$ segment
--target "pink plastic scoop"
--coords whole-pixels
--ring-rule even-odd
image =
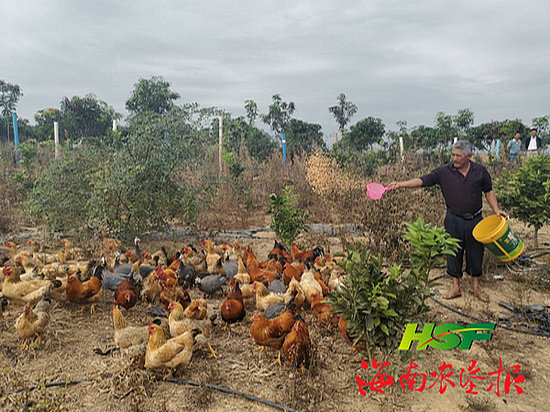
[[[381,198],[385,191],[387,191],[391,186],[392,185],[385,187],[381,184],[372,182],[374,183],[371,183],[367,184],[367,195],[370,199],[377,200],[381,199]]]

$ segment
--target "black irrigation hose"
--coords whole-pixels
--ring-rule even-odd
[[[245,393],[220,386],[207,383],[202,384],[202,383],[196,381],[173,378],[168,378],[164,379],[159,377],[156,380],[160,382],[165,381],[173,383],[191,385],[191,386],[200,387],[204,386],[210,389],[214,389],[224,393],[241,396],[247,399],[267,405],[280,410],[291,412],[296,412],[296,411],[285,406],[262,399]],[[10,391],[9,393],[20,393],[26,391],[33,391],[41,388],[62,387],[70,386],[82,383],[91,383],[95,381],[91,379],[79,379],[80,380],[50,382],[44,385],[38,386],[25,387]]]
[[[47,388],[54,387],[58,387],[69,386],[78,384],[83,383],[89,383],[94,382],[93,380],[89,379],[79,379],[81,380],[65,381],[51,382],[46,384],[42,386],[37,386],[25,387],[10,391],[9,393],[20,393],[26,391],[31,391],[39,389],[43,387]]]
[[[465,317],[484,323],[496,323],[499,327],[510,331],[517,332],[530,335],[538,336],[548,338],[550,338],[547,334],[544,334],[537,332],[510,327],[498,322],[492,322],[489,320],[478,318],[472,315],[470,315],[440,301],[432,296],[430,296],[431,299],[443,307],[453,312]]]
[[[220,386],[207,383],[202,384],[200,382],[182,379],[172,378],[162,379],[164,378],[158,378],[157,381],[164,381],[181,384],[185,384],[193,386],[198,387],[204,386],[210,389],[214,389],[226,393],[241,396],[247,399],[261,403],[284,411],[295,412],[295,410],[279,404],[275,403],[241,392]]]

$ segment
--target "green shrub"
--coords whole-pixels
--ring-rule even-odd
[[[498,198],[502,208],[510,209],[515,217],[528,225],[533,227],[535,231],[534,236],[536,244],[538,230],[545,224],[550,221],[550,182],[550,157],[545,155],[533,156],[520,166],[515,172],[505,175],[502,179],[498,179],[496,183]]]
[[[310,216],[303,210],[298,208],[296,204],[299,195],[292,195],[293,186],[285,186],[282,195],[270,194],[270,207],[266,214],[271,214],[272,218],[270,226],[274,230],[276,234],[283,242],[288,249],[299,234],[303,231],[308,231],[309,227],[306,223]]]
[[[86,150],[62,158],[54,163],[36,180],[25,204],[28,211],[35,216],[44,220],[50,230],[55,231],[66,231],[72,229],[83,229],[89,217],[89,203],[93,187],[91,181],[93,172],[98,166],[94,152]]]
[[[163,230],[180,212],[188,223],[196,219],[196,203],[187,180],[180,181],[180,177],[190,164],[191,151],[185,125],[174,123],[170,117],[165,118],[152,114],[146,114],[133,119],[131,128],[127,134],[113,133],[102,137],[90,138],[82,149],[66,151],[61,159],[54,162],[36,182],[27,202],[28,208],[34,215],[44,218],[50,229],[66,231],[71,230],[96,229],[101,225],[122,238],[132,238],[135,234],[153,230]]]
[[[354,247],[349,249],[341,266],[348,274],[341,289],[330,295],[327,300],[333,307],[333,311],[347,321],[348,331],[359,351],[371,359],[378,347],[386,357],[390,355],[397,349],[402,336],[403,330],[407,323],[420,320],[429,309],[425,302],[430,293],[430,287],[434,285],[428,278],[430,269],[446,254],[454,255],[458,247],[457,241],[446,234],[444,229],[424,224],[421,218],[413,223],[407,223],[408,228],[406,238],[410,240],[413,251],[410,256],[410,262],[414,267],[407,273],[397,265],[392,266],[387,273],[382,271],[382,259],[380,255],[374,257],[368,250]]]
[[[410,243],[412,250],[409,255],[409,259],[414,269],[427,278],[432,268],[444,265],[446,255],[455,255],[459,247],[459,240],[451,237],[444,229],[436,226],[425,223],[423,217],[419,217],[415,222],[405,222],[407,229],[405,237]]]

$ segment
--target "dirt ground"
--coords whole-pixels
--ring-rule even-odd
[[[189,366],[173,373],[174,378],[201,382],[200,386],[162,381],[165,371],[153,373],[118,351],[104,357],[93,350],[105,350],[114,346],[111,311],[111,293],[104,293],[95,313],[77,313],[79,307],[63,302],[53,302],[50,324],[41,344],[22,352],[13,324],[22,309],[10,304],[0,327],[0,396],[0,409],[4,411],[38,410],[149,411],[157,410],[176,411],[206,410],[213,411],[269,411],[277,409],[242,396],[222,392],[205,385],[216,385],[276,403],[282,408],[298,410],[358,410],[389,411],[400,410],[423,411],[433,410],[456,411],[472,410],[489,411],[495,410],[540,411],[547,408],[550,373],[550,339],[505,330],[497,327],[490,342],[473,342],[471,350],[434,350],[414,352],[414,360],[420,367],[414,371],[428,373],[428,380],[424,392],[402,390],[400,386],[384,388],[386,394],[377,394],[366,387],[366,397],[361,396],[355,379],[358,374],[366,381],[374,378],[371,368],[362,371],[360,358],[352,352],[336,327],[322,327],[307,309],[301,313],[309,327],[314,361],[304,375],[289,365],[272,365],[278,354],[269,350],[258,352],[249,332],[254,306],[248,306],[245,320],[224,330],[221,320],[213,330],[212,344],[218,355],[217,359],[209,358],[207,352],[196,352]],[[457,309],[481,318],[498,317],[505,311],[497,302],[504,301],[514,304],[535,304],[550,305],[549,288],[531,282],[526,275],[513,275],[500,267],[505,280],[494,280],[487,274],[481,283],[491,300],[488,304],[478,302],[470,292],[469,281],[465,278],[463,296],[447,303]],[[489,393],[487,389],[495,377],[487,375],[499,368],[499,358],[506,369],[519,364],[526,381],[518,385],[525,391],[519,395],[512,384],[508,394],[504,394],[506,371],[500,378],[500,397],[495,394],[496,385]],[[479,394],[466,394],[467,387],[460,386],[459,377],[461,368],[467,369],[471,360],[476,360],[484,381],[476,381]],[[439,383],[428,389],[436,379],[429,375],[444,363],[452,365],[454,387],[449,386],[443,394],[438,391]],[[474,322],[429,300],[436,323],[455,322],[463,324]],[[273,237],[267,232],[265,238],[243,239],[241,245],[251,245],[259,259],[264,259],[273,244]],[[153,319],[147,306],[139,305],[124,314],[132,325],[145,325]],[[183,238],[176,243],[160,241],[154,245],[143,242],[143,247],[149,250],[161,244],[174,248],[197,240]],[[218,313],[224,296],[220,295],[208,299],[209,313]],[[340,243],[338,238],[325,237],[331,252],[338,251]],[[44,388],[47,382],[72,382],[84,379],[88,382]],[[400,376],[408,362],[394,362],[390,364]],[[444,279],[438,289],[445,292],[449,281]],[[192,298],[200,297],[200,291],[192,290]]]

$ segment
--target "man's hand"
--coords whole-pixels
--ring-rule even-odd
[[[506,219],[509,219],[509,217],[507,213],[499,209],[496,212],[497,215]]]
[[[386,191],[390,191],[398,189],[399,185],[398,187],[399,182],[392,182],[386,187]]]

